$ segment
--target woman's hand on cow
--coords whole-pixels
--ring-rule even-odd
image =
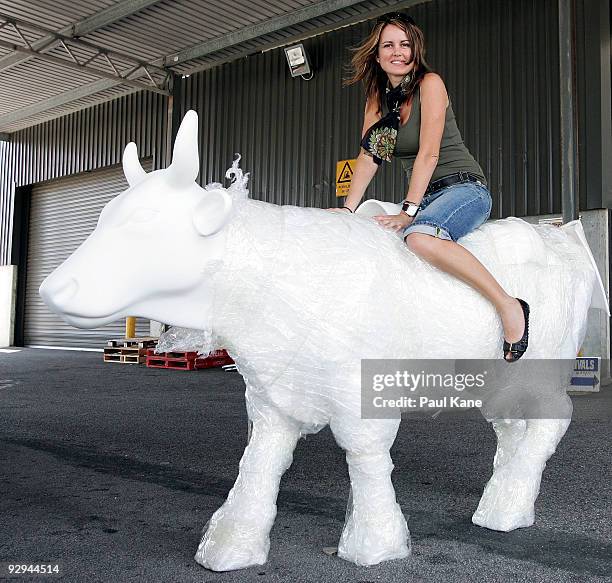
[[[390,230],[399,231],[405,228],[412,223],[414,217],[411,217],[403,212],[398,213],[400,214],[392,215],[380,215],[372,217],[378,222],[378,224]]]

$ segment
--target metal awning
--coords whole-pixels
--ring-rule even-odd
[[[233,60],[375,17],[383,13],[417,4],[427,0],[408,0],[401,2],[390,0],[133,0],[39,0],[0,0],[0,136],[139,90],[171,94],[173,75],[187,75]]]

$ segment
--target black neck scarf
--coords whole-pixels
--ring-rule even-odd
[[[361,143],[361,147],[368,153],[372,155],[374,162],[379,165],[384,161],[390,162],[395,149],[396,140],[400,122],[400,108],[406,99],[407,95],[407,88],[412,79],[412,72],[409,72],[396,87],[391,89],[387,86],[386,93],[386,101],[388,109],[388,113],[380,120],[371,126],[367,131]]]

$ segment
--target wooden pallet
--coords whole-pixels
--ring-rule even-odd
[[[107,341],[107,347],[128,347],[144,349],[147,348],[154,348],[157,344],[159,338],[155,337],[143,337],[139,338],[130,338],[112,339]]]
[[[146,355],[146,366],[150,368],[161,368],[179,370],[195,370],[195,361],[197,356],[197,352],[168,352],[156,354],[153,349],[148,349]]]
[[[103,361],[106,362],[112,362],[128,364],[141,364],[146,362],[146,348],[139,348],[138,346],[128,347],[123,347],[120,346],[116,347],[108,347],[104,348]]]

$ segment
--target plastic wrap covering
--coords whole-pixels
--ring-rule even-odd
[[[239,476],[224,505],[212,516],[195,557],[206,568],[222,571],[261,564],[266,560],[280,479],[290,462],[298,438],[329,425],[338,444],[345,450],[351,483],[351,501],[338,549],[339,556],[364,566],[409,555],[408,530],[391,485],[392,464],[389,453],[399,426],[399,419],[366,419],[361,416],[361,359],[501,359],[503,330],[495,308],[473,288],[416,257],[398,237],[364,216],[264,203],[247,198],[246,181],[235,162],[229,173],[236,179],[227,191],[215,183],[202,190],[194,181],[198,172],[197,115],[188,112],[178,133],[171,167],[146,175],[139,165],[134,144],[125,149],[124,165],[131,189],[108,204],[94,233],[70,259],[42,284],[41,294],[49,306],[77,326],[93,327],[129,313],[180,326],[166,333],[159,344],[165,351],[194,349],[203,353],[222,346],[231,355],[246,383],[246,407],[253,430],[240,464]],[[577,221],[564,227],[534,226],[515,218],[489,222],[460,241],[481,260],[509,294],[523,298],[531,305],[530,340],[525,359],[574,358],[582,342],[593,291],[602,294],[589,250]],[[503,531],[531,524],[542,469],[565,430],[568,420],[527,419],[495,422],[499,442],[494,471],[473,520],[478,524]],[[99,261],[109,244],[121,237],[159,248],[160,260],[124,265]],[[179,248],[180,255],[166,253]]]
[[[269,436],[259,438],[256,430],[243,459],[240,476],[227,502],[213,517],[195,558],[209,568],[220,571],[264,562],[269,544],[268,531],[273,519],[279,478],[286,466],[297,435],[315,432],[328,423],[347,455],[353,496],[337,552],[343,558],[365,566],[409,554],[408,530],[390,482],[392,465],[388,453],[399,423],[391,420],[364,420],[360,418],[360,360],[366,358],[501,358],[503,329],[493,306],[472,288],[414,256],[395,234],[384,231],[369,218],[287,206],[281,207],[238,197],[225,227],[225,257],[212,275],[214,294],[210,321],[219,343],[229,351],[245,380],[249,418]],[[531,305],[530,346],[525,358],[574,358],[582,343],[593,291],[603,296],[590,253],[581,240],[578,221],[560,228],[551,225],[533,226],[518,218],[490,222],[460,241],[474,253],[510,294],[525,298]],[[475,523],[497,530],[509,530],[534,523],[533,509],[544,464],[565,432],[568,420],[509,420],[507,429],[498,421],[495,429],[501,437],[497,465],[473,519]],[[279,416],[294,423],[283,442],[278,432]]]
[[[225,260],[216,275],[212,326],[247,382],[246,396],[250,417],[260,419],[273,431],[277,413],[295,421],[301,434],[313,432],[328,424],[347,453],[353,500],[339,546],[339,556],[363,565],[408,555],[408,530],[390,484],[391,464],[387,453],[397,431],[396,421],[360,419],[360,362],[362,358],[501,358],[503,329],[493,306],[471,287],[440,271],[413,255],[396,235],[382,230],[369,219],[319,210],[276,206],[248,200],[235,202],[233,218],[227,223]],[[565,227],[535,226],[514,218],[489,223],[460,241],[482,261],[510,294],[524,298],[531,304],[530,348],[525,358],[575,358],[583,340],[587,313],[597,281],[588,250],[575,235],[579,222]],[[567,420],[532,420],[510,462],[494,471],[473,522],[498,530],[510,530],[533,523],[533,508],[543,467],[566,429]],[[212,521],[213,534],[205,536],[196,558],[210,568],[224,570],[238,564],[254,564],[255,560],[210,562],[206,557],[217,538],[218,524]],[[252,530],[237,528],[235,524],[236,548],[245,549],[252,541]],[[238,479],[244,501],[256,495]],[[227,516],[225,506],[215,517],[215,521]],[[262,557],[267,540],[253,556]],[[259,522],[268,524],[269,512]]]
[[[478,292],[415,257],[394,234],[383,231],[370,220],[311,209],[280,207],[254,201],[237,201],[227,231],[225,260],[216,273],[212,326],[247,382],[246,396],[250,418],[257,419],[274,432],[277,413],[295,421],[301,434],[315,432],[328,423],[347,454],[353,499],[339,546],[339,556],[363,565],[408,555],[408,532],[391,485],[388,449],[396,436],[396,421],[360,419],[360,362],[362,358],[501,358],[502,327],[494,308]],[[484,262],[509,293],[525,298],[532,307],[530,348],[525,358],[574,358],[581,344],[596,278],[584,246],[571,234],[576,225],[560,229],[552,226],[534,227],[516,218],[489,223],[461,241]],[[473,521],[496,530],[510,530],[533,523],[533,508],[544,463],[565,431],[566,421],[533,420],[533,439],[524,440],[512,462],[494,472]],[[249,558],[243,556],[257,538],[243,511],[234,512],[235,498],[245,502],[259,496],[260,484],[253,486],[239,478],[231,500],[215,516],[196,556],[208,568],[223,570],[260,562],[269,543],[266,535]],[[218,540],[226,540],[225,522],[231,522],[237,556],[209,558]],[[268,525],[274,512],[260,504],[262,515],[251,523]],[[546,453],[528,454],[547,443]],[[276,476],[285,465],[278,460]],[[294,433],[286,438],[293,444]]]

